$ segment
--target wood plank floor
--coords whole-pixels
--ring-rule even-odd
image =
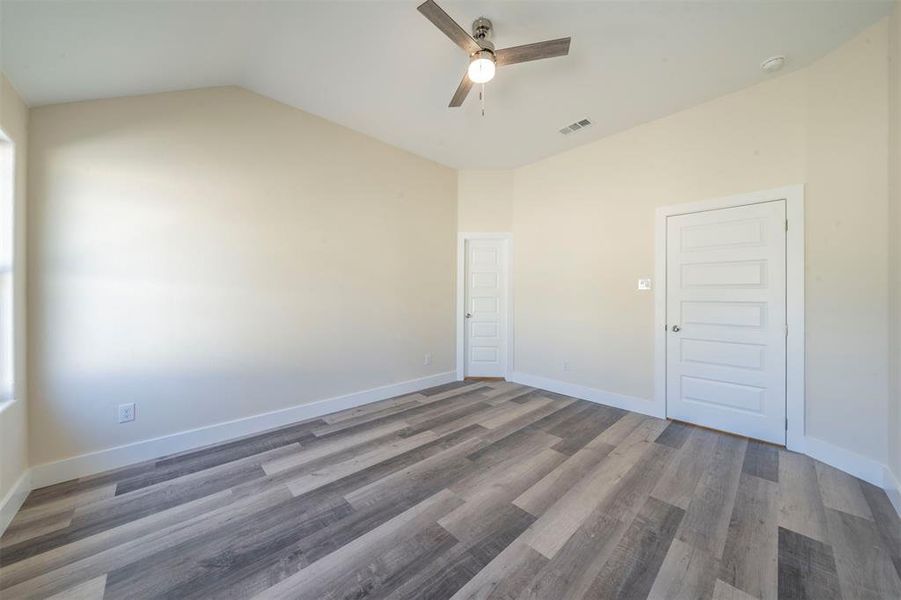
[[[644,416],[506,382],[460,382],[341,412],[251,437],[33,491],[0,541],[0,596],[4,598],[384,598],[400,599],[481,598],[766,599],[775,598],[843,599],[901,598],[901,524],[884,491],[807,457],[747,439]]]

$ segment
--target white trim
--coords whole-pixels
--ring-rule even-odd
[[[786,346],[786,413],[787,419],[786,448],[798,452],[805,452],[805,409],[806,403],[805,380],[805,262],[805,233],[804,188],[800,185],[785,189],[786,215],[789,224],[786,239],[786,315],[788,327]]]
[[[664,418],[664,416],[653,401],[633,396],[610,392],[587,386],[520,372],[514,372],[508,379],[512,382],[553,392],[593,402],[660,418]]]
[[[5,496],[0,503],[0,537],[2,535],[26,499],[32,488],[31,470],[26,469]]]
[[[820,439],[808,436],[806,440],[806,454],[811,457],[881,488],[885,488],[885,466],[879,462]]]
[[[899,517],[901,517],[901,483],[894,474],[888,467],[884,467],[884,485],[882,486],[886,492]]]
[[[15,397],[12,397],[4,399],[0,399],[0,414],[1,414],[16,403]]]
[[[897,513],[901,518],[901,485],[889,468],[878,461],[861,455],[817,438],[807,436],[805,440],[805,453],[812,458],[856,477],[882,489],[884,489]]]
[[[506,270],[506,279],[505,302],[507,322],[506,333],[506,354],[505,376],[509,381],[512,376],[514,365],[514,343],[513,244],[512,232],[459,232],[457,246],[456,310],[456,374],[457,380],[463,380],[465,376],[465,324],[464,320],[465,306],[465,244],[467,240],[500,240],[505,242]]]
[[[10,315],[12,320],[9,352],[8,365],[4,365],[0,365],[0,378],[4,367],[9,366],[10,387],[9,395],[3,398],[3,404],[14,404],[19,393],[21,382],[18,382],[17,371],[22,358],[17,355],[20,336],[19,328],[20,322],[24,325],[24,307],[20,308],[16,300],[21,282],[21,269],[19,264],[24,258],[19,251],[19,237],[24,233],[17,230],[17,224],[18,212],[23,209],[19,205],[18,199],[20,187],[25,184],[17,178],[18,158],[18,144],[4,132],[0,129],[0,140],[9,145],[9,177],[11,184],[8,190],[9,194],[10,240],[10,261],[6,269],[10,276]]]
[[[32,486],[41,487],[109,470],[254,434],[334,412],[414,392],[434,386],[455,381],[455,372],[447,372],[299,405],[288,408],[185,431],[90,453],[32,467]]]
[[[324,400],[139,442],[37,466],[25,471],[0,503],[0,536],[32,489],[111,469],[238,438],[337,411],[455,381],[454,371],[439,374]],[[806,454],[814,458],[884,489],[901,517],[901,485],[887,467],[876,461],[815,438],[807,438]],[[644,399],[520,372],[513,372],[508,379],[513,382],[664,419],[657,403]]]
[[[794,185],[785,187],[696,202],[659,207],[656,212],[655,229],[655,274],[656,282],[654,327],[655,331],[655,385],[654,404],[661,407],[666,415],[666,337],[664,329],[666,325],[666,219],[670,216],[748,205],[785,199],[789,226],[786,239],[786,291],[788,335],[786,346],[786,415],[787,421],[786,448],[803,453],[805,446],[805,425],[804,286],[805,247],[804,242],[804,185]]]

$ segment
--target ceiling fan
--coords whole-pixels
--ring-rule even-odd
[[[496,67],[541,59],[568,55],[571,38],[568,37],[496,50],[490,39],[492,35],[492,23],[482,16],[473,22],[473,32],[471,36],[432,0],[428,0],[418,7],[419,11],[455,43],[467,52],[470,58],[470,64],[450,102],[449,107],[460,107],[474,83],[485,83],[494,78]]]

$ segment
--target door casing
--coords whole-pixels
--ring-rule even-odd
[[[657,209],[655,227],[655,277],[657,284],[655,295],[655,404],[662,418],[666,416],[666,325],[667,275],[666,271],[667,233],[667,217],[754,204],[779,200],[785,200],[788,229],[786,235],[786,313],[788,328],[786,344],[786,447],[792,451],[804,452],[805,423],[804,290],[804,188],[802,184],[780,188],[696,202],[665,206]]]
[[[456,310],[456,374],[458,380],[463,380],[465,376],[465,321],[464,317],[465,309],[465,249],[467,240],[498,240],[504,244],[505,252],[506,287],[504,291],[505,295],[506,321],[506,346],[504,372],[506,380],[510,380],[513,370],[514,327],[513,310],[513,276],[512,263],[513,244],[512,233],[506,232],[462,232],[458,234],[457,251]]]

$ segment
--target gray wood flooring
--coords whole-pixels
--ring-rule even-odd
[[[884,491],[807,457],[747,439],[644,416],[506,382],[459,382],[337,413],[251,437],[33,491],[0,541],[0,596],[4,598],[153,598],[432,599],[449,598],[558,599],[581,598],[739,599],[806,598],[811,600],[901,598],[901,524]]]

